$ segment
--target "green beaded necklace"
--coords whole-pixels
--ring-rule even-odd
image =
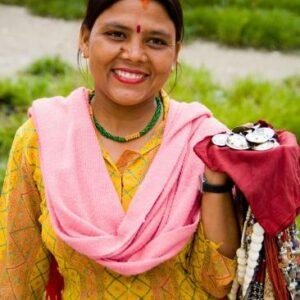
[[[95,117],[93,114],[93,120],[96,128],[102,136],[115,141],[118,142],[123,143],[137,139],[145,135],[146,134],[154,127],[158,120],[161,114],[162,108],[162,102],[160,97],[156,97],[155,99],[157,105],[156,110],[152,118],[145,128],[140,131],[140,132],[123,137],[117,136],[110,133],[101,125]],[[89,101],[90,103],[94,95],[94,93],[93,93],[89,95]]]

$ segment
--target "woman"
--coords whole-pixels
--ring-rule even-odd
[[[63,278],[62,299],[206,299],[223,298],[227,293],[234,275],[235,265],[234,256],[239,243],[239,233],[231,196],[231,186],[226,175],[207,169],[193,151],[193,146],[207,136],[224,130],[224,126],[214,119],[206,108],[199,104],[182,104],[170,99],[162,88],[176,64],[183,33],[182,12],[179,1],[101,0],[89,0],[80,35],[80,53],[88,60],[94,83],[94,92],[81,88],[74,91],[67,98],[59,97],[35,101],[30,111],[31,118],[18,130],[12,148],[1,200],[0,299],[42,299],[48,281],[48,291],[54,288],[58,297],[56,280],[58,274],[49,270],[57,260],[59,274]],[[204,191],[199,194],[199,176],[204,173],[205,178]]]

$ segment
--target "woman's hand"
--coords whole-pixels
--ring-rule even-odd
[[[227,183],[229,179],[228,175],[225,173],[217,172],[210,169],[206,166],[205,168],[204,175],[205,179],[206,177],[206,181],[210,184],[219,185],[223,185]]]

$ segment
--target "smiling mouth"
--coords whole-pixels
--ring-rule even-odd
[[[120,69],[114,69],[113,72],[114,77],[118,80],[124,83],[130,83],[135,84],[143,82],[148,76],[146,73],[140,71],[136,71]]]

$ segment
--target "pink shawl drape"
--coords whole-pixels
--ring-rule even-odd
[[[36,127],[39,139],[39,153],[48,209],[53,227],[58,237],[77,251],[120,274],[132,275],[144,272],[175,256],[191,238],[197,227],[199,219],[199,176],[203,171],[203,164],[193,151],[194,145],[205,137],[225,130],[224,126],[212,117],[208,109],[197,103],[189,104],[181,103],[171,100],[162,143],[142,183],[133,198],[126,214],[123,209],[105,165],[88,108],[88,90],[81,88],[71,93],[67,98],[59,97],[38,100],[34,102],[30,112]]]

